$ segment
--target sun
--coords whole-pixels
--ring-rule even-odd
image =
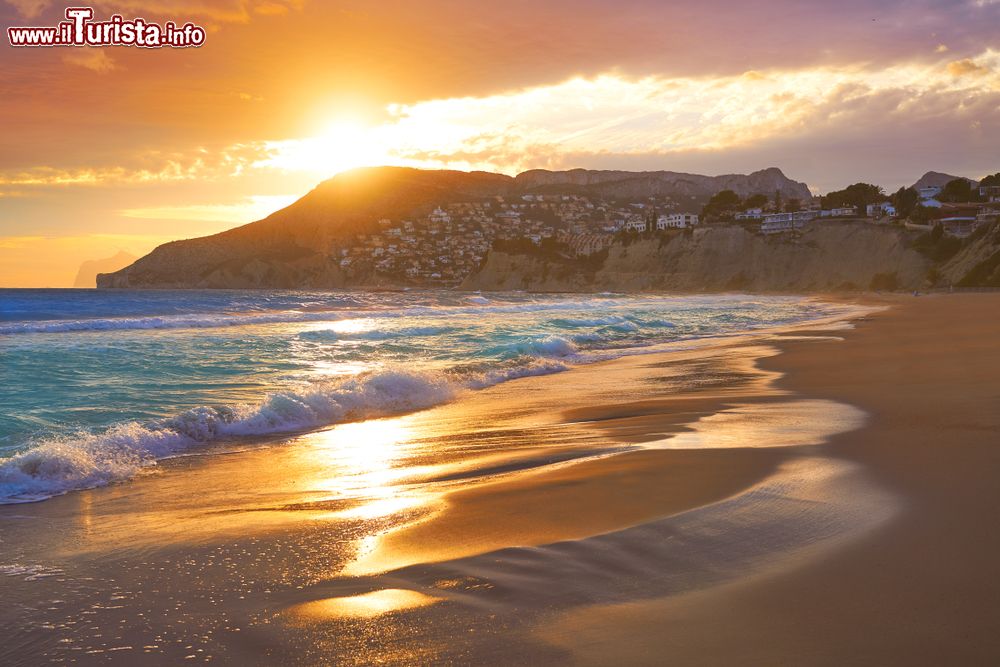
[[[332,121],[317,135],[288,142],[282,142],[264,163],[270,166],[288,170],[313,172],[324,179],[341,172],[360,167],[385,165],[392,162],[389,145],[379,128],[354,119],[337,119]]]

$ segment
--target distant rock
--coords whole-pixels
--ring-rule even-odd
[[[674,195],[703,195],[710,196],[722,190],[732,190],[742,197],[760,193],[770,195],[778,191],[786,198],[808,199],[812,196],[806,184],[787,178],[779,168],[771,167],[748,175],[734,174],[710,176],[668,171],[631,172],[576,169],[556,172],[544,170],[531,170],[518,175],[515,179],[515,188],[522,190],[550,189],[560,186],[568,187],[580,192],[608,198],[623,198]]]
[[[974,185],[979,184],[975,180],[964,177],[956,176],[940,172],[928,171],[915,183],[911,187],[916,190],[925,187],[943,187],[948,183],[957,179],[963,179]]]
[[[80,266],[73,286],[79,288],[93,288],[96,284],[96,277],[98,273],[108,273],[117,271],[133,263],[137,257],[120,249],[113,257],[102,259],[84,261]]]

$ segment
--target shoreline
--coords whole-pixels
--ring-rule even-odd
[[[117,424],[82,438],[98,447],[102,439],[112,436],[117,427],[136,427],[140,433],[134,437],[152,441],[147,445],[140,441],[133,443],[137,456],[127,467],[133,471],[125,478],[120,472],[102,471],[104,478],[53,491],[33,491],[3,498],[0,506],[43,502],[63,495],[127,482],[172,459],[190,456],[208,456],[230,453],[258,445],[273,446],[293,438],[330,429],[342,424],[402,416],[460,400],[475,392],[512,381],[559,374],[582,367],[610,363],[632,356],[652,356],[728,345],[732,346],[778,333],[831,326],[867,315],[874,310],[855,300],[800,296],[803,300],[846,309],[840,312],[820,314],[808,319],[727,333],[682,336],[673,340],[620,350],[612,349],[579,350],[567,356],[537,356],[535,364],[500,372],[495,378],[492,371],[484,371],[482,377],[452,378],[440,371],[405,371],[398,367],[375,368],[357,377],[365,380],[387,374],[399,375],[409,382],[427,386],[410,388],[411,392],[441,394],[430,401],[406,399],[402,402],[413,404],[401,410],[373,408],[328,424],[317,416],[315,423],[270,425],[265,431],[242,433],[241,423],[231,423],[212,405],[207,414],[195,415],[197,409],[189,409],[170,417]],[[45,467],[32,461],[53,445],[58,451],[65,447],[61,438],[40,441],[34,448],[10,454],[9,458],[0,460],[16,469],[18,459],[28,455],[28,466]],[[176,430],[168,423],[191,415],[198,423],[196,431],[219,432],[207,441]],[[258,413],[269,405],[272,395],[268,393],[255,403],[228,407],[238,410],[249,408]],[[167,450],[147,456],[142,450],[147,448]],[[279,324],[284,321],[264,322],[260,326]],[[348,384],[354,380],[348,377],[343,380]],[[849,303],[854,310],[846,310]]]
[[[928,556],[912,549],[916,520],[950,518],[960,532],[983,523],[983,507],[961,505],[970,517],[965,524],[915,494],[909,479],[948,467],[925,446],[924,469],[879,440],[884,423],[900,406],[885,402],[885,382],[896,381],[895,397],[910,396],[928,376],[898,355],[946,355],[950,350],[927,347],[938,333],[997,303],[990,294],[922,298],[888,297],[867,305],[891,307],[859,318],[853,328],[811,324],[701,347],[601,361],[550,376],[520,378],[418,413],[337,426],[291,437],[286,444],[240,451],[225,457],[181,457],[164,463],[172,472],[29,505],[0,506],[0,522],[23,570],[1,572],[12,584],[12,611],[0,614],[0,628],[11,635],[12,657],[66,655],[64,647],[24,629],[26,620],[46,621],[50,612],[16,612],[61,578],[61,603],[110,633],[99,641],[67,626],[71,644],[125,662],[140,650],[166,660],[184,658],[169,638],[191,637],[192,627],[171,623],[155,630],[143,620],[180,603],[202,639],[186,641],[209,656],[246,663],[509,662],[605,664],[614,656],[635,665],[662,659],[717,662],[843,664],[851,647],[865,647],[862,664],[912,643],[914,665],[928,650],[934,631],[912,638],[905,627],[884,627],[886,643],[844,625],[875,607],[885,614],[882,626],[900,615],[936,617],[903,588],[879,586],[888,562],[903,573]],[[989,352],[982,368],[937,371],[955,398],[966,395],[970,377],[986,392],[968,406],[982,423],[984,400],[997,395]],[[830,622],[847,642],[803,630],[799,610],[814,626]],[[889,561],[881,556],[887,536],[904,535]],[[962,463],[980,494],[987,472]],[[996,645],[981,641],[964,655],[987,656]],[[63,536],[39,539],[36,524]],[[88,617],[75,605],[96,604],[101,607]],[[891,607],[894,596],[909,602],[909,609]],[[1000,329],[995,316],[978,325]],[[152,631],[165,639],[144,644]]]

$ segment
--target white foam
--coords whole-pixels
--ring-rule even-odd
[[[436,375],[383,370],[333,382],[318,384],[303,392],[284,392],[271,394],[260,404],[225,407],[205,406],[186,411],[172,418],[141,423],[132,421],[114,426],[101,433],[84,433],[38,442],[26,451],[0,461],[0,504],[36,501],[73,490],[90,488],[129,478],[158,459],[190,451],[194,448],[229,438],[296,432],[330,424],[414,411],[447,401],[455,394],[456,386]]]

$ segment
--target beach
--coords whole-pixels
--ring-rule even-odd
[[[3,546],[2,663],[19,664],[71,660],[81,664],[175,664],[181,661],[250,664],[994,664],[1000,656],[997,503],[1000,419],[1000,296],[985,294],[865,297],[849,316],[716,338],[500,383],[424,410],[287,435],[278,444],[219,447],[206,456],[167,458],[128,481],[32,503],[0,506]]]

